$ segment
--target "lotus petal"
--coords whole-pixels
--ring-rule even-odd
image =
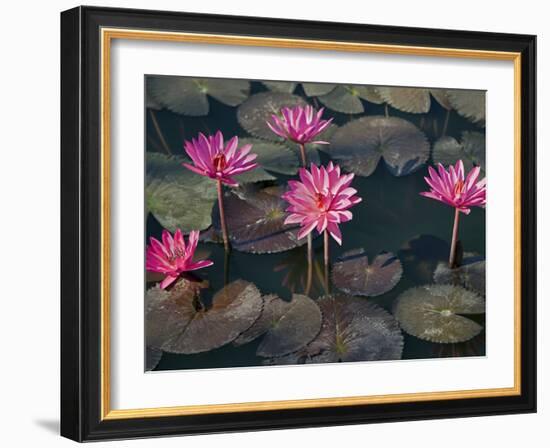
[[[278,189],[277,194],[265,191],[256,191],[234,192],[226,194],[224,201],[227,226],[232,247],[238,251],[256,253],[273,253],[285,251],[305,244],[306,238],[298,240],[297,235],[299,231],[299,225],[284,225],[286,214],[285,210],[288,204],[280,198],[282,190]],[[214,217],[214,228],[219,234],[220,230],[219,219],[216,206]]]
[[[276,92],[288,93],[292,93],[295,89],[298,83],[294,82],[284,81],[262,81],[262,84],[271,91]]]
[[[279,114],[282,107],[289,107],[299,105],[305,106],[307,104],[304,99],[299,96],[288,93],[276,92],[262,92],[253,95],[240,105],[237,111],[237,118],[241,126],[249,133],[253,136],[273,141],[282,141],[282,138],[276,135],[267,125],[267,121],[271,119],[273,114]]]
[[[452,107],[461,115],[473,122],[482,125],[485,123],[486,107],[485,102],[486,100],[485,91],[461,90],[447,90],[447,96]]]
[[[263,303],[261,295],[256,286],[243,280],[237,280],[229,284],[215,294],[213,298],[211,307],[207,308],[200,302],[199,291],[190,286],[188,280],[180,279],[173,288],[167,291],[156,287],[149,290],[146,295],[146,324],[147,344],[167,352],[186,354],[205,352],[225,345],[233,341],[242,333],[250,328],[260,315]]]
[[[332,275],[333,282],[336,287],[345,292],[352,295],[359,295],[372,297],[384,294],[392,289],[400,280],[403,272],[401,263],[397,257],[391,253],[383,252],[375,257],[373,261],[369,264],[368,258],[363,248],[345,252],[333,266]]]
[[[486,273],[485,260],[481,257],[468,257],[463,260],[462,265],[453,269],[448,268],[448,263],[444,262],[440,262],[437,266],[434,273],[434,282],[438,284],[451,284],[460,286],[473,291],[484,297],[486,293]]]
[[[427,285],[419,287],[412,288],[402,293],[396,300],[394,307],[394,314],[404,331],[413,336],[436,343],[453,343],[464,342],[472,338],[481,332],[484,327],[463,315],[485,313],[485,301],[480,295],[459,286],[449,285]]]
[[[152,213],[163,227],[173,232],[179,228],[185,233],[195,230],[202,230],[210,226],[212,210],[217,198],[215,182],[208,178],[194,173],[181,166],[184,158],[168,157],[158,153],[146,153],[146,185],[145,190],[147,210]]]
[[[320,96],[325,95],[335,89],[336,85],[328,83],[307,83],[303,82],[302,86],[306,95],[309,97]]]
[[[433,149],[433,159],[434,163],[440,163],[446,166],[453,165],[459,160],[463,161],[465,171],[468,172],[475,166],[479,166],[483,172],[481,177],[483,177],[485,170],[485,158],[486,154],[485,147],[485,135],[478,132],[465,131],[462,134],[460,143],[454,137],[446,136],[441,138],[435,142]]]
[[[160,361],[162,357],[163,351],[155,348],[146,347],[145,362],[145,370],[148,371],[154,370]]]
[[[376,89],[382,99],[393,107],[401,111],[411,113],[427,113],[430,109],[431,104],[430,97],[430,93],[428,89],[420,88],[396,87],[380,87]]]
[[[426,137],[415,125],[403,119],[395,117],[371,116],[360,118],[340,127],[335,133],[327,152],[344,168],[361,176],[370,176],[376,168],[381,158],[383,158],[388,169],[395,176],[401,176],[409,174],[420,168],[427,160],[429,156],[430,146]]]

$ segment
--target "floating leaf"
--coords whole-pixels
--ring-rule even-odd
[[[380,87],[376,90],[382,99],[393,107],[401,111],[411,113],[427,113],[430,109],[431,103],[429,89],[419,88],[395,87]]]
[[[147,347],[145,357],[146,357],[145,362],[145,370],[148,371],[154,370],[160,361],[163,353],[162,350],[157,349],[153,348]]]
[[[249,95],[250,83],[244,80],[226,79],[204,79],[170,76],[148,77],[148,85],[151,97],[159,104],[172,111],[181,114],[193,116],[204,116],[209,113],[208,94],[224,104],[231,106],[236,106],[242,103]]]
[[[285,251],[306,243],[306,237],[298,241],[297,236],[299,229],[299,225],[284,225],[286,214],[285,210],[288,204],[279,197],[283,192],[279,189],[277,194],[260,191],[233,192],[225,195],[225,212],[228,231],[232,246],[237,251],[256,253],[273,253]],[[215,213],[214,226],[219,233],[220,229],[218,215]]]
[[[391,290],[400,280],[403,272],[401,263],[397,257],[391,253],[383,252],[375,257],[373,261],[369,264],[368,257],[363,249],[357,249],[344,253],[341,257],[333,266],[332,277],[335,286],[348,294],[374,297],[385,293]]]
[[[290,302],[285,301],[274,295],[264,297],[264,306],[260,318],[234,342],[239,346],[265,334],[257,350],[257,356],[270,357],[283,356],[301,349],[315,338],[320,330],[322,318],[321,312],[315,301],[304,295],[295,294]]]
[[[299,161],[297,155],[287,146],[277,143],[256,139],[243,139],[239,139],[239,145],[252,144],[252,152],[258,155],[256,161],[260,166],[253,171],[254,171],[261,167],[263,169],[280,174],[292,175],[296,175],[299,165]]]
[[[458,113],[471,121],[483,125],[485,121],[486,107],[485,102],[486,100],[484,91],[460,90],[447,90],[447,95],[449,102]]]
[[[364,113],[364,108],[360,98],[358,90],[351,86],[338,85],[336,88],[325,95],[318,97],[319,101],[328,108],[338,112],[350,114]]]
[[[328,83],[305,83],[301,83],[305,93],[309,97],[326,95],[330,92],[335,89],[336,85]]]
[[[168,352],[187,354],[198,353],[208,351],[230,343],[251,326],[260,315],[263,303],[261,295],[256,286],[243,280],[237,280],[224,287],[214,295],[211,307],[207,308],[200,301],[199,290],[184,279],[180,279],[173,288],[167,291],[156,287],[147,291],[146,298],[146,320],[147,344]]]
[[[280,81],[262,81],[262,84],[270,90],[274,92],[291,93],[295,90],[297,84],[296,82]]]
[[[261,92],[252,96],[237,109],[237,118],[240,124],[246,131],[255,136],[261,138],[274,141],[282,141],[281,137],[277,136],[274,132],[270,130],[266,123],[271,118],[273,114],[279,114],[282,107],[293,107],[297,105],[305,106],[307,103],[299,96],[288,93],[276,92]]]
[[[435,142],[433,149],[433,159],[434,163],[440,163],[446,166],[456,163],[459,159],[463,161],[466,172],[471,170],[473,166],[479,166],[484,173],[485,169],[485,135],[478,132],[464,131],[462,135],[460,143],[454,137],[446,136],[441,138]]]
[[[306,348],[308,356],[304,357],[304,351],[296,353],[294,357],[299,357],[306,363],[317,363],[384,360],[401,359],[403,347],[403,337],[396,320],[388,313],[380,307],[364,299],[349,296],[342,294],[335,294],[323,297],[317,301],[323,316],[322,328],[319,334]]]
[[[329,154],[347,170],[362,176],[370,176],[376,168],[381,158],[383,158],[388,169],[394,176],[401,176],[409,174],[415,171],[425,163],[429,156],[430,147],[426,136],[413,124],[403,119],[395,117],[369,116],[352,121],[336,130],[328,150]]]
[[[462,265],[453,269],[448,268],[448,263],[444,262],[440,262],[437,266],[434,273],[434,282],[440,284],[451,284],[460,286],[478,293],[482,296],[485,296],[486,280],[486,273],[485,260],[481,257],[468,257],[463,260]]]
[[[396,300],[394,308],[394,314],[404,331],[418,338],[438,343],[455,343],[467,341],[480,333],[482,329],[481,325],[462,315],[477,314],[485,313],[485,300],[477,294],[459,286],[447,285],[426,285],[419,287],[411,288],[400,295]]]
[[[185,233],[195,230],[203,230],[211,225],[211,213],[217,197],[215,183],[212,179],[196,174],[180,165],[184,159],[172,157],[168,157],[158,153],[147,153],[146,182],[145,190],[147,210],[152,213],[162,226],[172,232],[179,228]]]
[[[443,108],[447,110],[451,110],[452,106],[450,102],[447,93],[448,92],[444,89],[430,89],[430,93]]]
[[[375,104],[383,104],[385,101],[380,95],[378,91],[378,87],[372,86],[356,86],[357,94],[363,99]]]

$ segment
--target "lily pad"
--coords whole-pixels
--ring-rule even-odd
[[[334,134],[328,151],[331,156],[347,170],[362,176],[369,176],[375,171],[380,159],[384,159],[385,165],[394,176],[401,176],[409,174],[420,168],[429,158],[430,146],[426,137],[415,125],[403,119],[395,117],[370,116],[360,118],[340,127]]]
[[[244,80],[226,79],[205,79],[169,76],[153,77],[148,79],[148,84],[152,98],[159,104],[176,113],[193,116],[207,116],[209,111],[208,95],[229,106],[236,106],[242,103],[249,95],[250,83]]]
[[[403,349],[403,337],[397,322],[388,312],[367,300],[342,294],[333,294],[321,298],[317,302],[323,316],[321,331],[315,339],[303,349],[289,356],[286,360],[280,358],[278,363],[284,364],[292,360],[296,363],[315,363],[392,360],[401,358]]]
[[[285,225],[284,221],[287,214],[285,210],[288,204],[280,197],[282,190],[278,189],[277,194],[265,191],[247,191],[231,192],[224,197],[226,220],[230,240],[233,248],[239,251],[260,254],[282,252],[306,244],[306,237],[298,241],[299,225]],[[216,208],[214,218],[214,228],[219,234],[220,230],[219,219]]]
[[[283,139],[277,135],[267,126],[266,121],[271,120],[272,114],[279,114],[282,107],[293,107],[297,105],[307,105],[304,99],[299,96],[288,93],[278,92],[262,92],[251,96],[247,101],[240,105],[237,111],[237,118],[242,128],[252,135],[256,137],[273,141],[282,141]]]
[[[297,85],[297,82],[279,81],[262,81],[262,84],[270,90],[270,91],[288,93],[292,93],[295,89]]]
[[[462,159],[466,171],[471,170],[475,166],[479,166],[484,173],[485,171],[486,152],[485,149],[485,135],[479,132],[467,131],[463,131],[460,143],[454,137],[446,136],[441,138],[435,142],[433,149],[433,159],[434,163],[440,163],[446,166],[451,164],[455,164],[457,160]]]
[[[304,347],[316,337],[321,327],[322,316],[320,310],[315,301],[304,295],[295,294],[290,302],[285,301],[274,295],[264,297],[264,306],[260,318],[234,342],[238,345],[244,344],[264,334],[264,336],[257,350],[257,355],[263,357],[274,357],[283,356],[296,351]]]
[[[328,108],[341,113],[353,114],[364,113],[364,108],[361,99],[361,90],[359,86],[350,86],[338,85],[337,87],[326,94],[318,97],[319,101]]]
[[[367,296],[372,297],[384,294],[392,289],[398,283],[401,278],[403,270],[399,260],[393,253],[383,252],[375,257],[371,264],[363,248],[345,252],[342,256],[333,266],[332,275],[333,283],[341,290],[349,294]]]
[[[261,166],[252,171],[258,170],[258,168],[279,174],[296,175],[299,165],[299,161],[298,157],[293,150],[283,144],[257,139],[246,139],[239,139],[239,145],[253,144],[251,152],[257,154],[256,162]]]
[[[309,97],[320,96],[327,94],[336,88],[336,84],[324,83],[307,83],[303,82],[302,86],[306,95]]]
[[[447,94],[449,101],[453,108],[457,113],[475,123],[482,125],[485,123],[486,109],[486,99],[484,91],[460,90],[448,90]]]
[[[260,315],[263,303],[260,293],[254,284],[241,280],[237,280],[229,284],[215,294],[211,306],[207,308],[201,303],[199,290],[189,285],[189,281],[181,278],[172,289],[166,291],[156,287],[149,290],[146,295],[146,319],[147,345],[169,352],[185,354],[205,352],[225,345],[233,341],[242,333],[250,328]]]
[[[146,355],[145,362],[145,370],[148,371],[154,370],[160,361],[163,353],[162,350],[157,349],[153,348],[147,347],[145,357]]]
[[[430,89],[430,93],[443,108],[447,110],[451,110],[453,108],[449,100],[446,89]]]
[[[427,113],[431,108],[430,92],[428,89],[420,88],[396,87],[379,87],[377,91],[381,98],[391,106],[401,111],[411,113]]]
[[[394,307],[394,314],[405,332],[421,339],[438,343],[455,343],[464,342],[472,338],[481,332],[483,327],[476,322],[462,315],[480,314],[485,313],[485,301],[480,295],[459,286],[449,285],[427,285],[419,287],[411,288],[400,295],[396,300]]]
[[[463,260],[462,265],[453,269],[448,268],[448,263],[444,262],[440,262],[437,266],[434,273],[434,282],[438,284],[451,284],[460,286],[473,291],[485,297],[486,293],[486,269],[485,260],[481,257],[468,257]]]
[[[195,230],[203,230],[211,225],[211,219],[212,209],[216,201],[217,196],[215,182],[208,178],[197,174],[181,166],[184,158],[168,157],[158,153],[147,153],[146,180],[145,190],[147,210],[152,213],[162,226],[172,232],[179,228],[185,233]]]

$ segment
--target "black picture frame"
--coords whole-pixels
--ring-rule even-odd
[[[61,360],[61,435],[79,441],[305,427],[536,412],[536,407],[536,47],[536,36],[526,35],[322,22],[90,7],[78,7],[61,13]],[[265,37],[376,43],[409,46],[468,49],[521,53],[521,354],[521,395],[511,396],[297,409],[120,419],[101,419],[101,262],[100,243],[101,229],[100,76],[100,31],[102,27],[240,35]]]

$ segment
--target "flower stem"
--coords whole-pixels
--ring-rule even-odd
[[[303,167],[307,167],[307,159],[305,145],[303,144],[299,144],[301,157]]]
[[[225,250],[229,252],[230,248],[228,234],[223,203],[223,191],[221,179],[217,179],[217,188],[218,200],[220,220],[222,231],[224,246]]]
[[[312,235],[310,232],[307,236],[307,278],[305,291],[305,295],[309,295],[311,288],[312,284],[313,270],[313,260],[312,239]]]
[[[172,155],[172,153],[165,139],[155,115],[153,109],[149,109],[150,117],[158,136],[161,143],[165,151],[168,155]]]
[[[455,212],[453,229],[452,236],[451,246],[449,258],[449,268],[454,268],[456,263],[456,251],[458,239],[459,216],[460,212],[458,208],[455,208]]]
[[[449,122],[450,114],[450,109],[447,109],[445,118],[441,134],[441,137],[443,137],[446,135]]]
[[[323,235],[324,239],[324,266],[325,288],[326,294],[330,294],[330,290],[329,285],[330,285],[329,276],[329,270],[330,250],[330,246],[329,233],[325,228]]]

